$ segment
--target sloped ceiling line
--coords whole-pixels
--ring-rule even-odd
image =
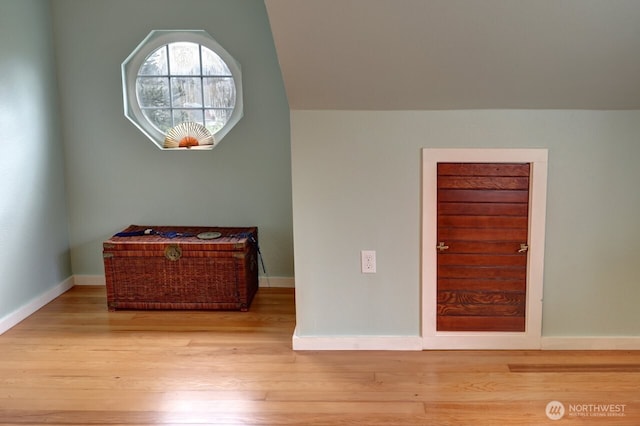
[[[640,1],[633,0],[318,0],[265,0],[290,107],[296,109],[393,110],[489,109],[640,109]]]

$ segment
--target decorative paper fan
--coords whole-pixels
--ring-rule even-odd
[[[165,138],[164,145],[165,148],[171,148],[184,147],[189,148],[202,145],[214,145],[214,140],[213,136],[209,130],[201,124],[194,122],[184,122],[175,126],[168,131]]]

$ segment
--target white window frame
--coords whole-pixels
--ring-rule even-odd
[[[122,64],[121,68],[123,88],[124,114],[132,123],[160,149],[164,149],[164,140],[166,135],[157,129],[144,115],[138,103],[136,88],[136,81],[139,70],[148,56],[161,47],[171,43],[180,42],[190,42],[202,45],[216,53],[225,63],[228,67],[234,80],[236,95],[235,107],[227,123],[214,134],[214,145],[205,148],[211,149],[221,141],[243,116],[243,103],[242,78],[240,64],[220,45],[206,32],[202,30],[154,30],[138,45]],[[175,150],[173,147],[168,150]]]

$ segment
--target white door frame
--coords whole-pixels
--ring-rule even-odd
[[[424,349],[539,349],[541,345],[543,280],[548,149],[434,149],[424,148],[422,152],[422,337]],[[445,332],[436,330],[437,300],[437,199],[437,166],[439,162],[531,163],[529,202],[529,225],[526,306],[526,323],[524,332]]]

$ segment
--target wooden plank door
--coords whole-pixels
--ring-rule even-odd
[[[525,331],[526,284],[527,268],[530,163],[437,163],[437,242],[437,313],[436,326],[438,331]]]

